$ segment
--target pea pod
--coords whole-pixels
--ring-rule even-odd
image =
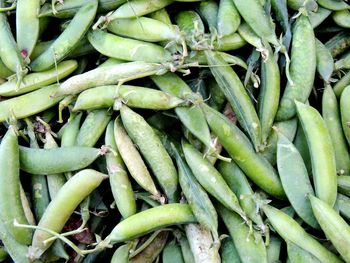
[[[86,147],[70,147],[51,149],[37,149],[20,146],[20,168],[25,171],[29,173],[46,175],[47,174],[54,174],[77,170],[82,169],[86,167],[92,163],[101,153],[99,149],[92,148]]]
[[[348,143],[349,146],[350,144],[350,113],[347,106],[345,105],[349,105],[350,99],[350,86],[347,86],[344,90],[341,95],[340,104],[340,108],[342,125],[344,133]]]
[[[339,212],[342,217],[348,220],[350,219],[350,198],[344,195],[338,193],[336,206],[339,207]]]
[[[287,242],[288,259],[289,259],[291,263],[300,263],[304,262],[317,263],[321,263],[321,261],[314,256],[297,245],[291,242]]]
[[[221,255],[222,263],[240,263],[242,262],[240,258],[236,248],[233,242],[232,238],[224,238],[221,244],[220,250],[221,248]]]
[[[281,100],[279,108],[275,119],[280,121],[289,119],[296,115],[296,110],[294,100],[304,103],[308,98],[311,92],[313,85],[316,66],[316,48],[314,32],[309,21],[308,17],[301,15],[298,18],[293,27],[293,39],[292,44],[290,72],[293,83],[288,82]]]
[[[126,171],[126,169],[116,144],[114,131],[116,126],[112,120],[108,125],[106,130],[105,137],[105,144],[113,149],[113,152],[106,153],[106,163],[109,176],[110,185],[112,190],[112,193],[118,209],[124,219],[136,213],[136,204],[132,187]]]
[[[33,71],[42,71],[54,67],[55,63],[59,62],[64,59],[75,46],[83,37],[89,28],[96,14],[98,4],[98,0],[91,0],[81,7],[72,20],[69,25],[59,37],[51,44],[49,48],[40,55],[34,60],[32,62],[30,66]]]
[[[325,46],[322,42],[317,39],[316,40],[316,53],[317,71],[324,81],[328,83],[330,79],[333,72],[334,67],[333,58],[330,52]]]
[[[129,263],[129,244],[124,244],[126,245],[119,246],[114,253],[110,263]]]
[[[35,46],[39,36],[39,25],[40,27],[38,15],[40,7],[40,0],[30,1],[22,0],[17,1],[16,14],[16,38],[19,49],[25,58],[30,56]]]
[[[338,176],[337,183],[338,184],[338,188],[339,192],[344,194],[350,197],[350,176]]]
[[[324,7],[325,8],[332,10],[338,11],[339,10],[349,9],[350,7],[347,3],[341,0],[319,0],[317,1],[319,5]]]
[[[322,245],[315,239],[310,235],[292,218],[283,212],[271,206],[267,205],[263,207],[263,209],[269,221],[273,227],[276,231],[284,240],[292,242],[310,253],[322,262],[342,262],[338,257]]]
[[[345,10],[347,9],[343,10],[337,11],[333,13],[332,17],[335,23],[340,26],[346,28],[350,28],[350,15],[349,10]]]
[[[233,33],[233,34],[225,36],[226,37],[218,38],[213,44],[214,50],[219,51],[230,51],[234,50],[239,49],[247,44],[247,42],[237,33]]]
[[[209,66],[211,71],[219,85],[220,89],[222,90],[232,107],[237,116],[239,122],[244,129],[249,135],[255,147],[256,151],[258,151],[261,144],[261,126],[256,112],[247,92],[246,91],[238,76],[233,70],[220,56],[215,53],[211,51],[205,51]],[[222,67],[217,67],[217,65],[222,65]]]
[[[191,263],[195,260],[192,252],[187,238],[185,237],[187,236],[181,236],[180,240],[179,240],[183,257],[185,263]]]
[[[107,238],[111,243],[115,243],[130,240],[166,226],[190,223],[196,222],[196,220],[190,209],[189,205],[183,204],[168,204],[148,209],[131,216],[117,224],[110,234]]]
[[[272,10],[276,16],[277,21],[279,22],[285,34],[283,43],[287,49],[285,50],[289,50],[290,44],[292,38],[291,31],[291,27],[289,22],[289,18],[287,6],[287,1],[283,0],[272,0],[271,2],[271,6]]]
[[[330,50],[332,55],[334,58],[343,53],[350,45],[350,35],[348,31],[341,31],[325,43],[326,47]]]
[[[266,249],[267,250],[267,254],[268,262],[271,263],[279,261],[281,250],[282,241],[281,238],[278,237],[274,235],[270,237],[269,243]]]
[[[143,61],[153,63],[159,63],[169,61],[171,61],[172,58],[170,53],[162,47],[155,44],[133,39],[125,38],[117,36],[113,34],[107,33],[101,30],[97,30],[89,33],[88,36],[89,41],[93,47],[101,53],[109,57],[129,61]],[[109,48],[112,46],[118,46],[118,48]]]
[[[330,10],[319,6],[316,12],[309,12],[309,16],[310,22],[312,26],[314,29],[320,25],[322,23],[331,15],[332,11]]]
[[[311,196],[309,196],[313,211],[316,218],[322,229],[340,254],[345,261],[348,262],[350,261],[350,251],[347,249],[350,245],[350,228],[347,222],[339,216],[339,215],[330,205],[318,198]]]
[[[223,146],[232,158],[242,170],[252,181],[269,194],[278,198],[286,198],[280,181],[274,168],[261,156],[257,154],[248,139],[241,130],[228,120],[225,116],[203,104],[202,107],[209,125],[213,133],[218,137],[219,141]]]
[[[32,233],[29,229],[18,228],[14,226],[14,220],[18,221],[19,223],[26,224],[28,223],[23,209],[20,195],[20,191],[19,154],[18,138],[14,127],[10,126],[2,140],[0,146],[0,176],[1,180],[0,189],[0,216],[1,222],[13,238],[18,242],[26,245],[30,244]]]
[[[322,102],[322,114],[331,138],[334,149],[335,155],[337,173],[340,175],[350,175],[350,156],[348,151],[347,146],[346,140],[343,133],[340,115],[339,109],[338,102],[333,90],[330,86],[326,86],[326,87],[323,93]]]
[[[181,247],[173,240],[165,246],[162,255],[162,262],[165,263],[184,263],[184,259],[183,259],[181,251]]]
[[[120,110],[122,121],[127,132],[131,139],[138,147],[141,153],[150,167],[170,202],[175,202],[178,197],[178,177],[173,162],[163,146],[159,138],[155,133],[151,126],[143,119],[143,117],[136,113],[126,106],[124,104]]]
[[[63,133],[61,139],[61,147],[70,147],[75,145],[76,139],[79,132],[80,123],[82,116],[81,112],[77,114],[73,113],[64,127]]]
[[[24,77],[22,82],[18,88],[16,81],[10,80],[1,85],[0,86],[0,96],[15,96],[30,92],[38,89],[47,85],[49,85],[61,79],[66,77],[72,73],[76,69],[78,65],[76,61],[72,60],[67,60],[69,61],[64,61],[58,64],[57,68],[48,70],[43,72],[29,74]]]
[[[226,0],[221,0],[219,6],[217,22],[217,26],[218,32],[219,37],[222,37],[230,35],[237,31],[238,27],[241,22],[241,18],[233,2],[234,1]]]
[[[298,151],[292,143],[285,137],[281,134],[279,134],[278,144],[277,149],[277,164],[278,170],[281,180],[283,187],[289,200],[296,212],[306,223],[315,228],[319,228],[317,222],[312,212],[311,206],[307,198],[308,194],[315,195],[309,179],[307,171],[302,158]]]
[[[216,1],[210,0],[204,0],[206,1],[201,1],[201,3],[199,5],[199,10],[202,17],[207,24],[210,32],[212,33],[217,32],[217,27],[218,13],[219,7]]]
[[[94,170],[87,169],[81,171],[71,178],[67,182],[60,190],[54,199],[50,203],[38,224],[39,227],[47,228],[55,232],[60,232],[69,218],[80,203],[95,189],[100,185],[103,180],[107,178],[107,175],[98,172]],[[34,252],[34,258],[38,258],[45,251],[49,248],[52,242],[43,242],[52,236],[48,233],[41,230],[36,230],[33,237],[31,250]]]

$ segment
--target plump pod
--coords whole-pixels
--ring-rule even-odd
[[[333,58],[330,52],[322,42],[317,39],[316,40],[316,53],[317,71],[324,81],[328,83],[330,79],[333,72],[334,68]]]
[[[291,56],[290,74],[293,83],[288,82],[281,100],[279,108],[275,119],[280,121],[289,119],[296,115],[296,110],[294,100],[304,103],[308,98],[311,92],[313,86],[316,67],[316,48],[314,32],[307,16],[300,15],[296,21],[293,28],[293,36]]]
[[[20,168],[25,171],[29,173],[46,175],[47,174],[54,174],[77,170],[82,169],[86,167],[92,163],[101,153],[99,149],[87,147],[68,147],[52,149],[37,149],[20,146]]]
[[[90,193],[100,185],[102,181],[109,176],[90,169],[86,169],[81,171],[73,176],[60,190],[54,199],[50,203],[38,224],[38,226],[50,229],[51,230],[60,233],[65,224],[76,208]],[[43,241],[51,237],[51,234],[41,230],[36,230],[33,237],[31,249],[34,257],[39,257],[53,243],[43,243]]]
[[[346,262],[350,262],[350,253],[349,249],[350,245],[350,227],[346,221],[329,205],[323,201],[311,195],[309,196],[313,211],[316,218],[322,229],[326,235],[330,240],[342,257]]]
[[[299,119],[302,125],[308,144],[310,152],[312,166],[312,170],[316,196],[333,206],[335,202],[337,193],[337,178],[335,157],[334,150],[330,136],[325,123],[321,116],[315,108],[298,102],[296,104]]]
[[[108,239],[112,244],[125,241],[130,240],[135,238],[146,234],[155,230],[160,229],[167,226],[191,223],[197,222],[189,206],[185,204],[167,204],[164,205],[148,209],[131,216],[117,224],[108,237]]]
[[[241,22],[241,17],[232,0],[220,0],[217,22],[217,28],[219,37],[222,37],[227,36],[236,32]]]
[[[342,125],[344,133],[348,143],[349,146],[350,144],[350,113],[349,109],[350,101],[350,86],[347,86],[342,93],[340,101],[340,108]]]

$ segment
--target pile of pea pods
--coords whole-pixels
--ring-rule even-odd
[[[345,0],[53,0],[0,0],[0,262],[30,263],[51,262],[90,263],[95,262],[130,263],[269,263],[350,262],[350,4]]]

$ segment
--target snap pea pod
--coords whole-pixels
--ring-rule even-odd
[[[86,167],[92,163],[97,157],[101,155],[101,151],[98,149],[86,147],[68,147],[52,149],[37,149],[20,146],[20,168],[25,171],[32,174],[40,174],[44,175],[49,174],[54,174],[77,170],[82,169]]]
[[[347,3],[341,0],[318,0],[317,3],[325,8],[336,11],[340,10],[349,9],[350,7]]]
[[[121,118],[125,128],[132,141],[137,145],[141,153],[150,167],[170,202],[175,202],[178,198],[178,178],[176,170],[172,161],[169,155],[162,144],[159,138],[152,128],[144,119],[144,118],[126,106],[124,104],[120,109]]]
[[[310,235],[292,218],[283,212],[271,206],[267,205],[263,207],[263,209],[269,221],[273,227],[276,231],[284,240],[292,242],[310,253],[322,262],[342,262],[338,257],[322,245],[315,239]]]
[[[318,9],[317,1],[313,0],[287,0],[288,7],[294,10],[299,11],[300,8],[306,8],[308,12],[309,11],[313,11]]]
[[[318,7],[317,11],[315,12],[309,12],[309,16],[310,22],[313,28],[315,28],[325,21],[331,14],[333,12],[330,10],[322,7]]]
[[[126,244],[119,247],[118,248],[114,253],[110,263],[129,263],[129,251],[130,247],[129,244]]]
[[[241,130],[228,120],[225,116],[203,104],[202,107],[209,125],[213,133],[218,137],[219,141],[223,146],[232,158],[242,170],[252,181],[269,194],[278,198],[286,198],[280,181],[274,168],[261,156],[257,154],[248,139]]]
[[[121,122],[120,118],[117,118],[114,123],[114,133],[116,145],[121,157],[123,160],[130,174],[141,187],[156,197],[160,195],[151,176],[140,154],[134,145],[124,128]]]
[[[299,119],[302,125],[306,137],[310,152],[312,167],[312,171],[316,196],[323,200],[331,205],[334,205],[336,199],[337,189],[337,181],[336,166],[334,150],[330,136],[325,123],[321,116],[315,108],[296,101],[296,105]]]
[[[199,5],[199,11],[202,17],[208,26],[210,32],[212,33],[217,32],[217,27],[218,13],[219,7],[216,1],[210,0],[204,0],[206,1],[201,1],[201,3]]]
[[[350,156],[348,151],[345,137],[342,128],[338,102],[336,97],[331,86],[326,86],[326,87],[323,93],[322,102],[322,114],[331,138],[334,149],[335,155],[336,165],[338,175],[350,175]]]
[[[158,110],[165,110],[174,108],[184,103],[184,101],[168,93],[148,88],[128,85],[122,85],[119,87],[115,85],[108,86],[101,86],[84,91],[79,95],[74,105],[73,111],[113,107],[113,105],[118,106],[120,102],[124,103],[130,107],[139,108]],[[117,106],[115,110],[118,110]]]
[[[342,217],[348,220],[350,220],[350,198],[344,195],[340,194],[338,194],[337,198],[336,207],[340,208],[339,209],[339,212]]]
[[[81,171],[71,178],[67,182],[60,190],[54,199],[50,203],[38,224],[39,227],[46,228],[59,233],[63,228],[66,222],[80,203],[95,189],[100,185],[102,181],[109,176],[98,172],[94,170],[87,169]],[[34,233],[31,249],[31,253],[33,254],[33,258],[37,258],[51,246],[52,242],[48,242],[44,243],[44,241],[52,236],[52,235],[42,230],[37,229]]]
[[[205,51],[209,66],[211,71],[219,85],[220,89],[222,90],[232,107],[234,111],[237,115],[238,120],[241,125],[248,134],[253,142],[256,151],[258,151],[261,144],[261,127],[259,119],[257,114],[247,92],[246,91],[238,76],[228,64],[219,55],[214,52],[210,51]],[[222,67],[217,67],[217,65],[222,65]]]
[[[348,31],[342,31],[340,32],[330,39],[325,43],[326,47],[330,50],[332,55],[334,58],[343,53],[350,45],[350,35]]]
[[[236,248],[232,239],[232,238],[229,237],[224,239],[223,240],[220,247],[221,253],[221,257],[222,263],[240,263],[242,262],[240,258]]]
[[[333,88],[335,94],[337,98],[341,97],[341,95],[343,91],[350,83],[350,72],[347,72],[343,77],[336,82]]]
[[[349,10],[340,10],[342,11],[337,11],[332,14],[332,17],[335,23],[340,26],[344,28],[350,28],[350,15]]]
[[[195,260],[189,244],[188,240],[186,236],[181,236],[179,242],[180,244],[183,257],[185,263],[191,263]]]
[[[307,170],[304,164],[301,156],[298,151],[292,143],[285,137],[281,134],[279,134],[278,144],[277,149],[277,165],[282,184],[288,198],[293,207],[296,212],[306,223],[314,228],[318,228],[317,222],[312,212],[311,205],[307,197],[309,194],[314,195],[314,192],[310,181],[308,175]]]
[[[20,193],[20,186],[19,159],[19,151],[18,140],[15,128],[11,125],[2,140],[0,146],[0,176],[1,180],[0,189],[0,218],[3,225],[8,230],[10,235],[18,242],[25,245],[29,245],[32,235],[32,231],[28,229],[16,228],[13,223],[16,219],[19,223],[28,224],[22,204]]]
[[[67,28],[61,34],[50,46],[47,50],[46,50],[34,60],[31,62],[30,66],[33,71],[42,71],[54,67],[56,63],[62,60],[72,51],[76,44],[80,42],[89,28],[96,14],[98,4],[98,0],[91,0],[81,7],[72,20]]]
[[[40,27],[38,15],[40,7],[40,0],[30,1],[22,0],[18,0],[16,10],[16,40],[20,51],[24,58],[29,57],[31,54],[35,46],[39,36],[39,25]]]
[[[134,79],[140,78],[157,74],[165,73],[167,70],[165,66],[160,64],[138,61],[136,62],[132,62],[119,64],[115,64],[103,67],[101,67],[91,70],[79,75],[74,76],[70,78],[60,85],[56,92],[54,96],[70,95],[77,94],[87,89],[94,87],[106,85],[114,84],[118,82],[123,82]]]
[[[346,195],[350,197],[350,176],[338,176],[337,181],[338,188],[339,192]]]
[[[89,147],[94,147],[97,142],[105,130],[111,118],[111,115],[107,110],[104,109],[100,110],[94,110],[89,112],[81,127],[80,128],[79,132],[77,135],[75,144],[76,146]]]
[[[302,15],[297,18],[293,28],[293,35],[290,71],[293,84],[288,82],[281,100],[279,108],[277,112],[276,119],[278,121],[286,120],[291,118],[296,115],[296,110],[294,100],[296,100],[304,103],[308,98],[312,90],[316,68],[316,48],[314,32],[309,21],[308,17]]]
[[[226,0],[220,0],[218,12],[217,23],[218,36],[221,37],[227,36],[232,34],[236,32],[241,22],[241,18],[239,13],[233,2],[234,1]]]
[[[334,66],[333,58],[330,52],[322,42],[317,39],[316,40],[316,58],[317,68],[316,66],[317,71],[322,78],[326,83],[329,83],[331,76],[333,72]]]
[[[113,151],[106,153],[106,163],[109,176],[109,179],[112,192],[115,201],[118,209],[123,218],[126,218],[136,213],[136,203],[131,183],[128,177],[124,163],[120,154],[117,147],[115,137],[115,124],[111,120],[107,127],[105,135],[105,142],[106,146],[111,147]]]
[[[185,204],[167,204],[160,206],[156,207],[145,210],[129,217],[117,224],[110,234],[107,239],[111,244],[116,243],[128,240],[130,240],[166,226],[184,224],[197,222],[189,206]]]
[[[282,242],[281,238],[278,237],[274,235],[270,237],[269,244],[266,249],[267,250],[267,254],[268,262],[271,263],[278,262],[280,257],[281,252],[281,248]]]
[[[287,242],[288,259],[289,259],[291,263],[300,263],[305,262],[316,263],[320,263],[322,262],[310,253],[306,251],[297,245],[291,242]]]
[[[350,99],[350,86],[347,86],[344,90],[341,95],[340,102],[340,108],[342,125],[344,133],[348,143],[349,146],[350,144],[350,113],[347,105],[349,105]]]
[[[168,25],[172,25],[171,19],[169,14],[167,10],[164,8],[161,9],[156,11],[150,14],[149,16],[154,19],[162,22]]]
[[[223,220],[227,228],[236,248],[242,263],[249,262],[267,262],[267,255],[265,246],[262,238],[260,234],[254,230],[254,232],[251,237],[249,237],[250,231],[248,226],[244,224],[242,220],[239,216],[223,207],[222,205],[218,204],[217,209],[219,214]]]
[[[182,256],[181,247],[174,240],[170,242],[164,247],[162,254],[162,259],[163,263],[184,263],[184,260]]]
[[[183,142],[182,147],[185,157],[187,163],[191,170],[198,181],[206,191],[214,197],[227,208],[239,214],[242,218],[246,220],[246,216],[239,204],[238,200],[235,194],[229,187],[225,181],[222,176],[208,160],[204,159],[201,153],[194,147],[190,143]]]
[[[61,147],[70,147],[75,145],[76,139],[79,132],[80,122],[82,117],[82,113],[72,113],[68,121],[64,127],[64,128],[61,139]]]
[[[19,87],[15,80],[10,80],[0,85],[0,96],[15,96],[30,92],[39,89],[44,86],[49,85],[66,77],[72,73],[76,69],[78,65],[75,60],[67,60],[69,61],[64,61],[58,64],[56,68],[41,72],[28,74],[23,79]]]
[[[313,211],[316,218],[322,229],[326,235],[330,240],[345,261],[348,262],[350,261],[350,251],[347,249],[350,245],[350,227],[346,221],[328,204],[320,199],[313,196],[309,196]]]
[[[89,41],[93,47],[101,53],[109,57],[129,61],[143,61],[153,63],[159,63],[169,61],[171,61],[172,57],[170,53],[162,47],[153,43],[149,43],[144,41],[120,37],[113,34],[108,33],[101,30],[97,30],[89,33],[88,36]],[[111,49],[110,46],[118,46],[118,48]]]
[[[219,38],[215,41],[213,43],[214,50],[219,51],[230,51],[234,50],[239,49],[244,46],[245,46],[247,42],[237,33],[235,33]]]
[[[190,247],[194,258],[193,262],[198,263],[220,263],[220,256],[218,252],[218,246],[213,245],[213,240],[210,231],[198,224],[187,224],[185,227],[186,236],[189,242]]]

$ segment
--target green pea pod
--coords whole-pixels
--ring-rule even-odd
[[[24,77],[22,82],[18,88],[16,81],[10,80],[1,85],[0,86],[0,96],[15,96],[30,92],[39,89],[44,86],[49,85],[61,79],[66,77],[72,73],[76,69],[78,65],[76,61],[72,60],[67,60],[69,61],[64,61],[58,64],[57,68],[38,73],[33,73],[29,74]]]
[[[242,262],[240,258],[237,250],[232,239],[233,238],[226,238],[222,240],[220,250],[221,248],[221,257],[222,263],[240,263]]]
[[[217,28],[219,37],[222,37],[230,35],[236,32],[241,22],[241,18],[239,13],[234,4],[233,1],[229,0],[220,0],[220,1],[217,20]]]
[[[221,205],[218,204],[217,209],[219,214],[223,220],[227,228],[236,248],[242,263],[251,262],[267,262],[267,255],[265,246],[262,238],[260,234],[253,229],[254,233],[250,236],[251,233],[249,227],[243,223],[242,219],[237,215],[228,210]]]
[[[296,105],[299,119],[302,125],[306,137],[310,152],[312,167],[312,171],[316,195],[323,200],[331,205],[334,205],[336,199],[337,189],[336,183],[337,181],[336,166],[334,150],[330,136],[325,123],[320,114],[312,107],[296,101]]]
[[[192,252],[188,241],[186,237],[185,236],[181,236],[180,240],[179,240],[181,248],[183,258],[185,263],[193,263],[194,261],[195,260]]]
[[[209,161],[205,159],[201,153],[194,147],[188,143],[184,142],[183,141],[182,146],[187,163],[191,169],[194,175],[198,181],[206,191],[217,199],[221,203],[226,207],[231,210],[239,214],[242,218],[246,219],[245,214],[239,204],[238,200],[236,196],[229,187],[225,181],[222,176]]]
[[[297,245],[291,242],[287,242],[288,259],[289,259],[291,263],[301,263],[305,262],[316,263],[321,263],[321,261],[311,254]]]
[[[219,237],[218,232],[218,223],[217,214],[215,209],[213,205],[206,192],[198,182],[188,166],[181,155],[184,153],[179,153],[180,149],[176,148],[176,150],[174,149],[178,169],[179,173],[179,181],[182,191],[192,210],[199,223],[204,227],[210,230],[215,240],[217,241]]]
[[[19,49],[24,56],[29,58],[35,46],[39,36],[39,20],[38,15],[40,7],[40,0],[30,1],[22,0],[17,1],[16,14],[16,38]]]
[[[346,195],[350,197],[350,176],[338,176],[337,181],[338,188],[339,192]]]
[[[151,176],[140,154],[125,130],[119,118],[116,118],[114,125],[114,132],[116,145],[121,157],[123,160],[130,174],[141,187],[156,197],[159,193]]]
[[[14,220],[15,220],[23,224],[28,224],[22,205],[20,194],[20,183],[19,160],[19,150],[17,134],[14,127],[10,126],[10,127],[3,138],[0,145],[0,176],[1,180],[0,189],[0,218],[3,224],[5,224],[6,228],[16,241],[22,244],[29,244],[32,236],[32,231],[28,229],[18,228],[14,226]]]
[[[313,28],[315,28],[317,27],[329,17],[332,12],[331,10],[325,8],[319,7],[318,8],[316,12],[309,12],[309,19],[311,24]]]
[[[113,244],[114,243],[130,240],[166,226],[190,223],[197,222],[189,206],[185,204],[167,204],[160,206],[156,207],[145,210],[129,217],[117,224],[108,237],[108,241]]]
[[[286,241],[292,242],[296,244],[302,248],[310,253],[322,262],[342,262],[338,257],[321,244],[304,230],[299,224],[299,223],[289,216],[283,212],[269,205],[264,205],[263,210],[267,217],[269,221],[278,234]]]
[[[346,28],[350,28],[350,15],[349,10],[339,10],[341,11],[337,11],[332,14],[332,17],[335,23],[340,26]]]
[[[20,168],[25,171],[32,174],[40,174],[44,175],[49,174],[54,174],[71,171],[79,170],[84,168],[91,164],[97,157],[101,155],[101,151],[98,149],[86,147],[68,147],[53,149],[37,149],[20,146]]]
[[[92,46],[102,54],[114,58],[129,61],[143,61],[153,63],[159,63],[169,61],[171,61],[172,57],[170,53],[165,49],[161,46],[143,41],[132,39],[120,37],[113,34],[107,33],[101,30],[97,30],[89,33],[88,38]],[[118,46],[118,48],[110,48],[114,46]]]
[[[105,130],[111,118],[111,115],[107,110],[104,109],[100,110],[94,110],[89,112],[80,129],[78,134],[77,135],[75,145],[85,147],[94,147],[97,142]]]
[[[270,55],[267,59],[261,62],[261,89],[259,97],[259,103],[258,113],[260,120],[261,124],[262,142],[265,143],[270,133],[277,111],[279,102],[280,92],[280,74],[279,67],[277,62],[272,54],[273,54],[272,50],[267,43],[266,47]]]
[[[322,114],[328,130],[331,137],[332,143],[334,148],[337,172],[340,175],[350,175],[350,156],[348,151],[347,146],[346,140],[343,133],[340,115],[339,109],[338,102],[333,90],[330,86],[326,86],[326,87],[323,93],[322,102]]]
[[[271,165],[275,166],[277,161],[276,152],[277,154],[277,149],[278,133],[280,133],[287,137],[288,139],[292,141],[296,135],[297,129],[297,123],[298,123],[296,118],[280,122],[277,122],[273,124],[274,129],[272,129],[271,133],[267,139],[267,141],[265,149],[261,152],[258,153],[268,160]]]
[[[64,128],[63,133],[61,139],[61,147],[71,147],[75,145],[76,139],[79,132],[80,122],[82,117],[82,113],[78,113],[78,114],[73,113],[70,117]]]
[[[210,32],[212,33],[217,32],[217,27],[218,13],[219,7],[216,1],[212,0],[203,0],[199,5],[199,10],[202,17],[207,24]]]
[[[184,103],[184,101],[168,93],[148,88],[128,85],[122,85],[119,87],[115,85],[108,86],[101,86],[84,91],[79,95],[75,103],[73,110],[74,111],[103,108],[108,108],[113,107],[114,103],[118,106],[121,101],[130,107],[139,108],[158,110],[165,110],[174,108]]]
[[[350,53],[346,53],[340,57],[334,64],[334,70],[337,71],[344,69],[350,69]]]
[[[87,169],[81,171],[71,178],[67,182],[61,189],[56,196],[50,203],[38,224],[39,227],[47,228],[55,232],[61,232],[65,224],[79,204],[95,189],[100,185],[103,180],[107,178],[107,175],[98,172],[94,170]],[[34,233],[31,250],[33,254],[33,258],[38,258],[43,252],[49,248],[52,242],[43,242],[48,238],[52,237],[52,235],[42,230],[37,229]],[[56,156],[57,160],[60,158]]]
[[[308,175],[307,170],[305,166],[302,158],[298,151],[292,143],[285,137],[281,134],[279,134],[278,144],[277,151],[277,164],[278,170],[281,180],[283,187],[289,200],[296,212],[306,223],[314,228],[318,228],[317,222],[312,212],[311,206],[307,198],[308,194],[315,195],[310,181]]]
[[[313,196],[309,196],[313,211],[317,220],[328,239],[330,239],[332,243],[345,261],[348,262],[350,261],[350,253],[349,249],[350,243],[350,227],[346,221],[328,204],[320,199]]]
[[[350,102],[350,86],[347,86],[344,90],[341,95],[340,104],[341,119],[342,123],[343,131],[347,140],[349,146],[350,144],[350,113],[348,109],[348,106]]]
[[[241,16],[260,38],[261,38],[276,46],[279,46],[279,44],[272,21],[271,16],[265,12],[264,7],[257,2],[259,1],[251,0],[233,0],[234,3]]]
[[[230,51],[238,49],[246,45],[248,43],[237,33],[233,33],[233,34],[225,36],[226,37],[219,38],[215,41],[213,43],[214,50],[219,51]]]
[[[174,240],[170,242],[164,247],[164,249],[162,255],[162,262],[165,263],[184,263],[184,260],[182,256],[181,248]]]
[[[105,137],[105,144],[113,150],[113,152],[108,152],[106,155],[106,163],[109,176],[109,179],[112,192],[115,201],[118,209],[123,218],[126,218],[136,213],[136,204],[132,187],[126,171],[126,169],[121,156],[118,150],[115,139],[115,128],[114,123],[112,120],[108,125],[106,130]]]
[[[56,63],[61,61],[72,51],[76,44],[80,42],[89,28],[96,14],[98,4],[98,0],[91,0],[81,7],[72,20],[68,26],[60,36],[51,44],[49,48],[40,55],[34,60],[32,62],[30,66],[33,71],[42,71],[54,67]]]
[[[308,17],[302,15],[297,18],[293,28],[293,35],[290,71],[293,83],[288,82],[280,103],[280,105],[276,116],[276,120],[280,121],[289,119],[296,115],[296,110],[294,100],[304,103],[308,98],[311,92],[313,86],[316,67],[316,46],[314,33]]]
[[[264,228],[264,224],[262,219],[259,213],[257,213],[257,204],[254,200],[254,193],[246,177],[240,168],[232,160],[230,163],[222,161],[218,165],[218,169],[221,174],[231,189],[236,195],[239,199],[239,202],[242,208],[249,218],[255,223],[262,229]]]
[[[267,254],[268,262],[270,263],[274,263],[279,261],[281,251],[282,239],[274,235],[270,237],[269,244],[266,249],[267,249]]]
[[[175,108],[175,112],[184,126],[197,138],[206,146],[211,146],[211,141],[210,132],[204,116],[202,111],[196,104],[191,107],[179,107]],[[185,100],[191,98],[192,92],[190,88],[180,77],[173,73],[167,73],[160,76],[152,76],[151,79],[162,91],[167,92]]]
[[[343,53],[350,45],[350,36],[349,32],[344,30],[340,32],[330,39],[325,43],[326,47],[330,50],[333,57],[334,58]]]
[[[236,73],[233,70],[220,56],[214,52],[210,51],[205,51],[209,66],[211,71],[219,85],[232,107],[237,116],[239,122],[244,129],[249,135],[255,147],[257,152],[261,143],[261,127],[259,119],[252,103],[248,94]],[[216,65],[222,65],[219,67]]]
[[[324,7],[325,8],[336,11],[340,10],[349,9],[350,9],[350,7],[347,3],[342,0],[319,0],[317,1],[319,5]]]
[[[164,65],[153,63],[148,63],[140,61],[133,62],[118,64],[108,65],[110,66],[101,67],[91,70],[79,75],[74,76],[70,78],[61,84],[54,95],[55,97],[65,95],[70,95],[77,94],[87,89],[94,87],[114,84],[118,82],[123,82],[129,80],[135,79],[162,73],[166,72],[166,69]]]
[[[178,197],[178,178],[176,170],[172,161],[169,155],[162,144],[160,139],[149,124],[145,121],[143,117],[136,113],[126,106],[124,104],[120,110],[122,121],[127,132],[131,139],[138,147],[143,156],[156,177],[160,185],[161,186],[170,202],[175,202]]]
[[[157,258],[163,250],[166,244],[168,236],[168,232],[163,232],[159,233],[149,245],[139,254],[134,257],[130,258],[128,262],[133,263],[153,263]]]
[[[343,218],[350,220],[350,198],[344,195],[340,194],[338,194],[337,199],[336,205],[339,209],[339,211]]]
[[[128,244],[126,244],[119,247],[118,248],[114,253],[110,263],[129,263],[129,255],[130,245]]]
[[[269,194],[278,198],[286,198],[280,181],[274,168],[261,156],[257,154],[248,139],[241,130],[228,120],[225,116],[203,104],[202,107],[209,125],[213,133],[218,137],[219,141],[223,146],[232,158],[242,170],[252,181]]]
[[[341,97],[341,95],[343,91],[350,83],[350,72],[347,72],[341,79],[336,82],[333,89],[335,94],[337,98]]]
[[[330,52],[322,42],[317,39],[316,40],[316,53],[317,71],[324,81],[328,83],[330,80],[334,67],[333,58]]]
[[[312,11],[317,9],[318,8],[317,3],[315,0],[287,0],[288,7],[296,11],[299,11],[300,8],[306,7],[308,11]]]

